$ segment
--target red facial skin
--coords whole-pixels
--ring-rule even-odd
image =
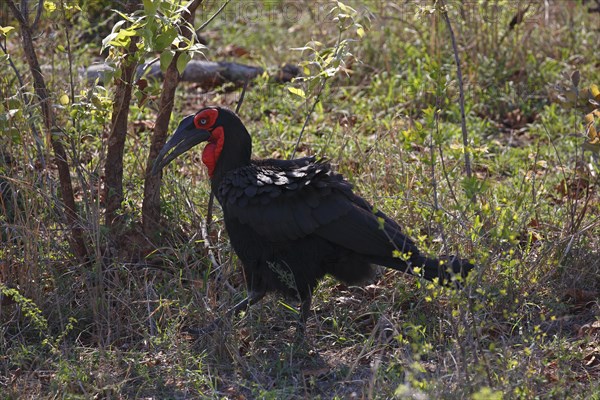
[[[224,143],[224,131],[222,127],[213,127],[218,117],[218,111],[214,109],[207,109],[197,114],[194,118],[194,124],[196,128],[206,130],[212,133],[202,153],[202,162],[207,166],[210,178],[211,176],[212,178],[216,164],[222,150]]]

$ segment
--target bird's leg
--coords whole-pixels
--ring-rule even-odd
[[[226,315],[229,319],[229,317],[237,315],[242,311],[255,304],[261,300],[265,296],[266,292],[264,291],[250,291],[249,296],[229,310],[227,311]]]
[[[312,295],[310,293],[306,298],[302,300],[301,307],[301,312],[300,316],[302,325],[305,325],[310,315],[312,299]]]
[[[298,337],[303,338],[305,333],[306,323],[310,315],[312,298],[311,294],[304,298],[301,303],[300,314],[296,332]]]
[[[194,335],[200,336],[201,334],[205,334],[214,331],[217,327],[221,326],[225,319],[228,319],[239,314],[242,311],[255,304],[261,300],[265,295],[267,291],[251,291],[247,297],[226,312],[224,317],[218,318],[205,328],[197,329],[199,328],[189,328],[188,332]]]

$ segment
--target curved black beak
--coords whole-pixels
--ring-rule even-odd
[[[159,153],[158,157],[155,159],[151,173],[155,175],[178,156],[201,142],[208,141],[211,135],[209,131],[196,128],[194,124],[194,115],[190,115],[182,120],[174,134],[170,139],[163,147]]]

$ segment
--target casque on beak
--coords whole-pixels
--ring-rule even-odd
[[[211,135],[210,131],[196,128],[194,122],[194,115],[190,115],[182,120],[175,132],[168,142],[163,147],[159,153],[158,157],[155,159],[151,173],[155,175],[178,156],[201,142],[208,141]]]

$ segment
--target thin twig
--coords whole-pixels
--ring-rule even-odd
[[[28,27],[27,21],[24,17],[20,10],[16,6],[12,0],[8,0],[8,7],[12,10],[13,14],[20,24],[24,26],[27,25]]]
[[[433,134],[431,134],[430,152],[431,162],[431,176],[434,195],[434,210],[436,213],[440,210],[439,206],[438,195],[438,189],[437,182],[435,174],[435,158],[434,143]],[[443,245],[446,248],[448,248],[447,237],[444,230],[441,220],[438,223],[438,231],[441,236]],[[436,129],[436,133],[439,137],[439,112],[438,114],[440,100],[439,97],[436,100],[435,121]]]
[[[26,107],[25,107],[29,116],[28,121],[31,130],[33,135],[36,147],[38,154],[38,158],[42,169],[46,169],[46,163],[42,146],[43,141],[34,123],[35,119],[32,112],[29,106],[31,100],[28,92],[23,91],[24,83],[20,73],[16,66],[13,62],[10,56],[7,59],[11,68],[13,71],[19,83],[19,87],[17,91],[22,99]],[[3,54],[8,55],[6,47],[0,41],[0,49],[5,53]]]
[[[75,104],[75,86],[73,70],[73,57],[69,22],[66,16],[64,0],[61,3],[61,12],[65,30],[66,47],[69,75],[70,99],[70,104]],[[80,153],[76,145],[76,141],[61,128],[60,129],[65,138],[70,138],[69,143],[71,150],[71,156],[74,168],[79,179],[79,182],[84,189],[84,193],[91,193],[91,185],[90,180],[86,179],[83,172],[87,172],[80,161],[81,160]],[[82,200],[85,206],[83,210],[89,215],[91,215],[92,206],[89,196],[83,194]],[[80,124],[77,118],[71,115],[71,122],[74,128],[79,131]],[[36,22],[39,15],[39,11],[43,5],[43,0],[40,0],[38,7],[38,14],[36,17]],[[91,221],[90,218],[81,218],[82,221]],[[96,219],[91,219],[93,222]]]
[[[291,155],[290,159],[294,158],[304,132],[308,122],[316,106],[320,100],[320,96],[325,85],[327,81],[327,76],[322,81],[314,101],[311,108],[309,112],[306,116],[303,126],[295,144],[294,149]]]
[[[148,61],[144,64],[142,65],[142,69],[140,73],[139,72],[139,77],[145,76],[144,75],[152,65],[159,61],[161,59],[158,57],[156,57]]]
[[[442,146],[438,144],[438,151],[440,155],[440,159],[442,171],[442,173],[448,185],[449,193],[450,191],[450,196],[453,200],[461,216],[465,220],[467,220],[467,217],[464,212],[460,206],[460,203],[453,188],[453,185],[450,179],[450,177],[445,164]]]
[[[36,14],[34,21],[31,27],[33,31],[35,31],[39,22],[42,13],[44,0],[39,0],[38,3]],[[64,10],[64,4],[62,4],[63,8]]]
[[[75,87],[73,75],[73,57],[71,49],[70,30],[67,25],[68,21],[66,15],[65,9],[65,5],[61,3],[61,8],[63,20],[65,24],[65,34],[67,49],[66,47],[68,60],[69,78],[70,89],[71,99],[71,104],[75,103]],[[41,4],[44,0],[40,0]]]
[[[538,160],[540,155],[540,144],[539,139],[536,144],[536,151],[535,156],[533,162],[533,168],[531,181],[532,199],[532,203],[534,207],[536,214],[536,218],[538,218],[538,207],[536,206],[538,195],[537,197],[536,184],[536,180]]]
[[[463,79],[460,61],[459,54],[454,33],[447,11],[447,7],[444,0],[441,0],[441,12],[444,18],[449,31],[453,48],[455,61],[457,68],[457,75],[459,86],[459,91],[460,97],[459,102],[461,113],[461,125],[462,131],[465,162],[465,168],[467,177],[471,178],[472,174],[469,145],[468,134],[466,125],[464,89],[463,84]],[[474,198],[471,199],[473,202]]]
[[[309,112],[306,116],[304,123],[295,145],[292,153],[289,159],[293,159],[294,158],[298,148],[304,132],[310,118],[313,113],[316,106],[320,100],[320,97],[330,75],[324,75],[323,79],[316,95],[315,99]],[[340,30],[338,34],[337,42],[334,51],[334,57],[338,60],[340,56],[339,53],[341,48],[342,42],[341,38],[342,36],[342,30]]]
[[[20,5],[21,12],[25,20],[28,21],[29,16],[28,1],[29,0],[21,0],[21,7]]]
[[[433,133],[431,133],[430,138],[430,147],[431,171],[431,175],[433,192],[434,204],[434,210],[438,211],[439,208],[437,188],[437,182],[435,174],[435,155],[434,146],[435,148]],[[439,115],[438,111],[439,99],[436,99],[436,103],[435,118],[435,122],[436,134],[439,135]]]
[[[208,244],[210,245],[211,239],[210,241],[213,214],[214,200],[214,194],[211,189],[210,193],[207,208],[207,212],[205,224],[206,226],[206,235],[205,239]]]
[[[249,82],[249,78],[247,78],[244,83],[240,97],[236,106],[236,108],[235,113],[238,114],[245,97],[245,94],[248,87]]]
[[[82,230],[74,196],[70,167],[67,160],[66,152],[61,139],[53,134],[56,129],[56,123],[50,95],[40,66],[33,40],[33,33],[27,19],[27,11],[26,2],[21,5],[21,12],[12,0],[8,0],[7,3],[13,14],[18,21],[21,29],[21,41],[24,54],[31,74],[35,94],[38,98],[45,129],[47,140],[53,148],[58,173],[61,192],[63,210],[65,214],[66,221],[71,231],[70,243],[73,253],[82,261],[87,259],[88,253]]]
[[[216,18],[224,9],[230,2],[232,0],[226,0],[220,8],[205,22],[195,31],[196,36],[197,35]]]

